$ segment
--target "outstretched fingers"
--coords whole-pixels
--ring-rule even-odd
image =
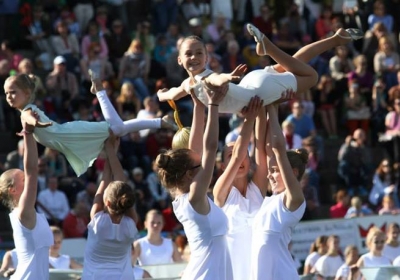
[[[245,64],[239,64],[231,73],[231,77],[233,81],[240,80],[244,75],[247,71],[247,65]]]

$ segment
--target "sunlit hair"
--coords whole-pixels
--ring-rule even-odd
[[[188,36],[183,39],[179,46],[179,53],[180,53],[182,45],[187,41],[197,41],[201,43],[203,47],[205,52],[207,52],[205,43],[204,42],[200,37],[193,35],[189,36]]]
[[[35,99],[35,95],[38,83],[37,79],[34,75],[30,74],[31,75],[23,74],[16,74],[18,75],[8,77],[5,82],[13,82],[20,89],[26,93],[29,94],[29,101],[27,102],[32,103]]]
[[[14,187],[16,172],[20,169],[9,169],[2,173],[0,177],[0,199],[3,204],[8,208],[11,210],[15,207],[14,202],[9,190]]]
[[[138,100],[138,98],[136,94],[135,89],[132,83],[128,82],[124,82],[121,87],[120,93],[118,97],[117,96],[117,101],[121,103],[125,103],[130,101],[134,101]],[[128,97],[128,93],[129,89],[132,93],[131,97]]]
[[[385,233],[379,228],[375,226],[374,226],[370,228],[366,237],[366,244],[369,249],[372,243],[373,238],[380,236],[381,236],[385,237]]]
[[[176,150],[171,150],[165,151],[158,155],[156,159],[156,163],[158,168],[158,175],[160,179],[162,185],[166,187],[170,191],[181,188],[183,183],[183,178],[187,171],[193,167],[193,161],[190,156],[191,150],[189,149],[178,149]]]
[[[321,235],[323,236],[318,236],[312,244],[311,244],[309,253],[317,252],[321,252],[324,246],[326,246],[327,241],[328,237],[329,236]]]
[[[133,39],[131,42],[131,43],[127,51],[127,53],[133,53],[137,50],[143,50],[143,46],[139,39]]]
[[[106,199],[110,202],[108,209],[111,214],[121,215],[125,214],[134,206],[135,200],[135,195],[134,191],[132,187],[126,183],[122,181],[113,181],[108,185],[107,190],[107,195]]]

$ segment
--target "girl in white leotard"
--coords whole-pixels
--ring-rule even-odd
[[[95,160],[103,148],[104,142],[109,135],[109,129],[117,136],[122,136],[130,132],[137,131],[148,128],[158,128],[162,127],[171,128],[171,125],[159,118],[158,119],[130,120],[123,122],[115,110],[108,97],[99,79],[94,79],[92,86],[92,93],[96,95],[99,101],[106,122],[97,122],[75,121],[59,124],[53,122],[38,108],[33,103],[36,85],[34,79],[25,74],[8,77],[4,85],[7,103],[12,107],[20,111],[22,116],[28,124],[35,126],[34,137],[38,142],[47,147],[57,150],[65,155],[71,166],[78,176],[84,173],[87,169]]]
[[[281,93],[289,89],[296,92],[304,92],[316,84],[317,80],[317,74],[312,67],[304,63],[309,61],[314,57],[336,46],[347,43],[353,39],[358,39],[362,37],[359,31],[355,32],[354,29],[347,30],[341,29],[334,36],[309,45],[303,48],[292,57],[285,53],[269,41],[257,28],[248,23],[248,30],[250,34],[254,36],[257,43],[257,53],[260,55],[269,55],[280,64],[273,67],[268,67],[264,69],[251,71],[242,79],[238,85],[230,83],[228,93],[225,99],[221,102],[219,111],[229,113],[237,113],[249,102],[250,98],[257,95],[264,101],[264,105],[270,104],[281,98]],[[230,74],[218,74],[206,69],[207,56],[204,44],[201,39],[195,36],[189,36],[183,40],[180,46],[178,59],[178,63],[186,70],[189,76],[179,87],[169,89],[163,89],[158,92],[159,101],[176,100],[190,93],[195,94],[199,100],[206,104],[207,99],[203,91],[203,85],[209,85],[218,86],[227,82],[239,80],[246,70],[246,65],[240,65]]]
[[[13,233],[13,237],[17,254],[18,265],[11,279],[26,280],[49,279],[49,248],[53,243],[53,236],[51,232],[47,221],[44,215],[36,213],[35,206],[37,193],[38,161],[38,156],[37,145],[33,137],[33,132],[35,128],[22,120],[24,149],[23,161],[24,171],[17,169],[10,169],[1,174],[0,179],[0,199],[13,211],[9,214]]]

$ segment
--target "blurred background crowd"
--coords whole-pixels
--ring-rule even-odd
[[[331,36],[340,28],[359,28],[365,32],[364,39],[338,47],[314,59],[310,63],[319,73],[319,83],[308,92],[299,93],[300,99],[281,104],[280,118],[288,149],[306,148],[310,155],[307,171],[301,181],[308,206],[303,220],[357,217],[367,215],[396,215],[400,213],[400,204],[398,188],[400,177],[400,64],[399,54],[400,0],[289,0],[285,1],[241,0],[224,1],[210,0],[97,0],[66,1],[62,0],[1,0],[0,5],[0,85],[9,76],[18,73],[34,74],[39,78],[35,103],[54,120],[61,123],[73,120],[102,121],[103,117],[97,100],[89,93],[90,83],[88,68],[100,74],[105,88],[122,119],[143,118],[157,118],[172,111],[167,103],[159,103],[156,94],[159,89],[179,86],[188,75],[177,63],[178,46],[184,35],[197,35],[204,40],[209,55],[208,67],[216,72],[230,72],[240,63],[246,63],[249,69],[259,69],[274,63],[269,57],[258,57],[255,51],[255,42],[245,29],[245,23],[252,22],[278,46],[289,54],[293,54],[304,45]],[[103,154],[87,172],[77,179],[63,156],[56,151],[41,147],[41,156],[38,163],[40,176],[37,209],[46,214],[50,224],[62,227],[65,238],[84,237],[89,219],[89,212],[104,164]],[[146,214],[150,209],[158,209],[164,216],[164,232],[176,236],[182,229],[173,214],[170,197],[157,178],[154,160],[160,150],[170,148],[173,131],[159,129],[132,133],[122,138],[119,157],[137,195],[137,211],[141,219],[138,228],[142,230]],[[3,141],[13,142],[12,150],[4,151],[0,158],[2,170],[22,167],[23,144],[12,135],[21,128],[18,113],[7,105],[4,94],[0,92],[0,133]],[[220,146],[237,139],[243,121],[240,115],[220,114]],[[177,102],[181,119],[185,126],[190,126],[193,108],[191,99],[186,97]],[[221,172],[221,159],[219,155],[215,171],[215,179]],[[11,237],[2,230],[0,236],[4,241]],[[251,156],[254,145],[250,144],[249,151]]]

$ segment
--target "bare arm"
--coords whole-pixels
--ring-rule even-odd
[[[218,113],[218,106],[208,105],[208,118],[203,140],[203,152],[201,161],[201,165],[198,172],[194,178],[192,183],[190,186],[189,197],[189,201],[196,212],[204,215],[208,213],[210,208],[207,195],[208,188],[211,182],[215,163],[216,153],[218,146],[218,134],[219,130]],[[226,94],[216,94],[214,92],[207,90],[208,100],[209,104],[217,105],[222,101]]]
[[[93,219],[94,215],[99,212],[103,210],[104,208],[103,196],[106,188],[111,181],[111,168],[110,168],[108,160],[107,160],[105,164],[104,171],[103,169],[102,179],[96,193],[93,201],[93,205],[90,212],[90,218]]]
[[[173,253],[172,258],[175,263],[179,263],[183,262],[183,260],[181,254],[178,250],[176,245],[174,244],[176,243],[172,243],[173,247]]]
[[[189,138],[189,145],[188,147],[197,153],[201,155],[202,153],[203,148],[202,143],[202,138],[198,135],[203,135],[204,131],[205,123],[205,107],[197,97],[193,94],[191,94],[192,99],[194,103],[193,115],[192,124],[191,130]]]
[[[169,89],[160,89],[157,93],[157,95],[158,97],[161,102],[169,100],[178,100],[188,94],[185,90],[182,84],[181,86],[177,87],[173,87]]]
[[[245,117],[242,129],[239,136],[234,145],[231,158],[226,168],[223,173],[218,179],[214,187],[213,191],[214,197],[214,201],[218,207],[224,207],[227,198],[232,187],[232,185],[240,166],[247,155],[248,151],[248,147],[250,139],[254,126],[255,119],[262,106],[262,102],[259,97],[253,97],[250,101],[248,106],[247,106],[241,111]]]
[[[139,257],[141,253],[141,248],[140,243],[136,240],[133,244],[133,248],[131,256],[131,261],[133,266],[135,266]]]
[[[271,133],[271,139],[272,149],[275,155],[276,159],[281,175],[283,182],[285,186],[285,206],[291,211],[296,211],[304,201],[304,196],[299,182],[294,173],[287,156],[286,151],[286,143],[281,129],[278,121],[277,110],[274,105],[267,106],[270,119],[269,129]]]
[[[8,251],[4,254],[0,270],[0,276],[3,276],[5,272],[6,272],[10,269],[15,268],[12,260],[11,251]]]
[[[116,139],[116,137],[110,134],[109,138],[105,143],[105,149],[107,156],[110,168],[111,168],[112,178],[115,181],[126,181],[126,177],[119,159],[118,160],[117,154],[119,147],[119,139]]]
[[[255,171],[252,179],[255,185],[260,189],[261,193],[265,196],[268,185],[268,178],[267,155],[265,141],[266,143],[267,120],[266,113],[263,107],[259,112],[259,113],[256,119],[255,130]]]
[[[244,74],[247,70],[247,66],[243,64],[239,64],[230,74],[224,73],[219,74],[217,73],[213,73],[203,79],[206,84],[207,85],[211,85],[217,87],[222,86],[229,82],[233,81],[237,81],[241,79]]]
[[[29,229],[33,229],[36,224],[36,213],[35,206],[37,195],[38,162],[38,155],[37,144],[33,137],[33,133],[34,127],[28,124],[22,119],[22,124],[23,130],[28,131],[23,134],[24,148],[23,160],[24,172],[24,188],[20,197],[18,204],[18,217],[20,221],[23,226]]]
[[[40,122],[33,111],[29,108],[21,112],[21,119],[29,125],[35,127],[47,127],[52,125],[52,122],[46,122],[48,123]]]

